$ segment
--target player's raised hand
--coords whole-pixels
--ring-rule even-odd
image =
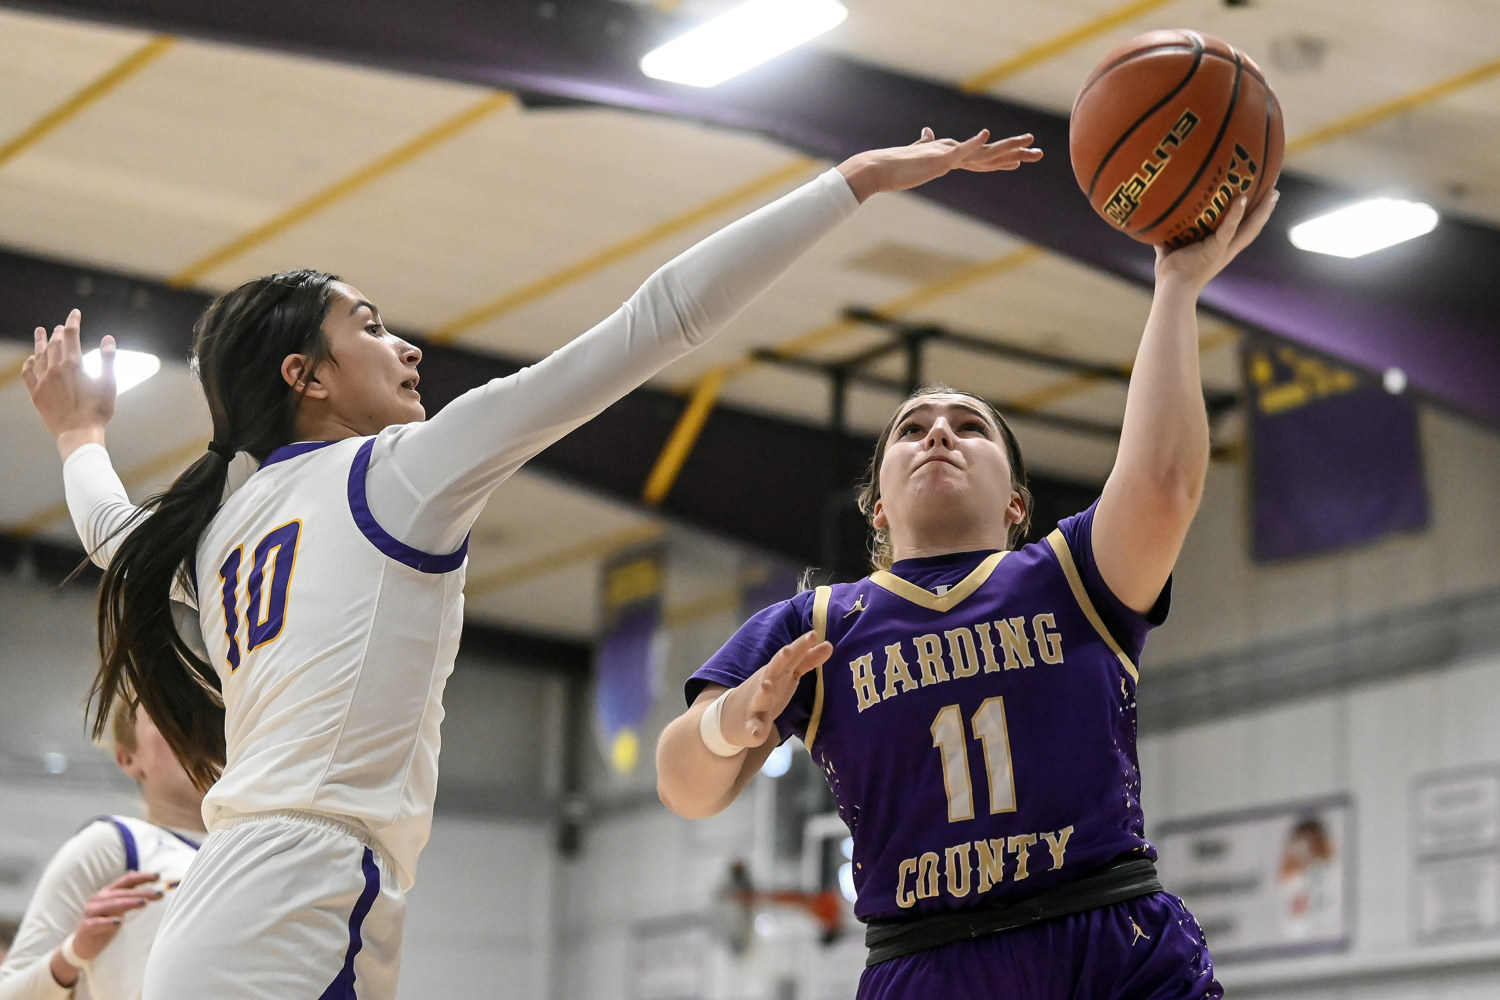
[[[119,932],[124,915],[161,899],[163,895],[162,890],[150,886],[160,878],[154,873],[130,872],[108,884],[93,895],[85,905],[83,915],[74,933],[74,950],[80,958],[91,960],[101,954]]]
[[[47,428],[57,440],[64,457],[80,444],[90,441],[103,441],[103,429],[114,414],[116,394],[114,363],[116,348],[114,338],[107,336],[101,340],[101,374],[96,380],[83,371],[81,343],[81,312],[73,308],[64,324],[55,327],[50,338],[42,326],[34,330],[34,351],[23,364],[22,377],[32,401]]]
[[[1252,212],[1247,213],[1248,200],[1243,196],[1234,200],[1216,230],[1203,239],[1172,251],[1156,246],[1156,274],[1158,278],[1179,278],[1190,283],[1200,290],[1258,236],[1265,226],[1279,198],[1279,191],[1272,190]]]
[[[838,166],[860,203],[876,192],[908,190],[942,176],[953,170],[984,172],[1016,169],[1024,163],[1034,162],[1042,157],[1042,151],[1030,145],[1035,137],[1028,133],[990,143],[988,129],[962,141],[946,138],[938,139],[930,128],[923,128],[921,137],[911,145],[868,151],[857,154]]]
[[[743,747],[760,746],[773,734],[775,720],[787,707],[803,676],[826,661],[832,651],[832,644],[818,639],[814,632],[809,631],[779,650],[769,662],[732,690],[724,702],[720,718],[723,738],[731,744]]]

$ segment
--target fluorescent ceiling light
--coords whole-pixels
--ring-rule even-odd
[[[1299,224],[1288,231],[1291,242],[1300,249],[1348,258],[1355,258],[1425,234],[1433,230],[1438,222],[1438,212],[1426,204],[1383,197],[1357,203]]]
[[[646,54],[640,62],[641,71],[650,78],[700,87],[712,87],[801,44],[843,22],[848,10],[835,0],[752,0]]]
[[[116,393],[122,394],[153,376],[160,368],[160,360],[155,356],[148,353],[125,350],[117,350],[115,359]],[[93,378],[98,378],[102,370],[100,351],[96,349],[84,355],[82,359],[82,365],[86,374]]]

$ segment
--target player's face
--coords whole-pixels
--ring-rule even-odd
[[[926,545],[928,537],[950,533],[961,525],[965,535],[999,539],[994,547],[1004,547],[1009,527],[1023,517],[1018,494],[1012,489],[1010,460],[999,426],[981,403],[962,394],[931,394],[906,402],[888,437],[879,472],[880,495],[871,518],[876,527],[887,529],[898,548]]]
[[[202,794],[194,786],[149,715],[137,708],[135,716],[135,747],[129,750],[117,749],[117,759],[123,771],[141,784],[143,794],[149,802],[175,802],[191,804],[201,802]]]
[[[425,420],[425,411],[417,387],[420,350],[385,329],[377,309],[356,289],[338,282],[322,326],[334,363],[321,366],[315,375],[328,408],[338,421],[360,435],[374,434],[389,426]]]

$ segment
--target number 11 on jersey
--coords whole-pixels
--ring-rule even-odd
[[[971,718],[974,735],[980,742],[985,762],[989,789],[989,812],[993,814],[1013,812],[1016,808],[1016,795],[1003,697],[995,696],[984,700]],[[974,800],[962,713],[957,704],[942,707],[931,726],[933,745],[941,753],[949,823],[975,818]]]

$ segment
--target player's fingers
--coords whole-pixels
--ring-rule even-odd
[[[1238,227],[1231,245],[1231,251],[1236,253],[1255,239],[1266,225],[1279,199],[1279,191],[1273,189]]]
[[[158,881],[160,877],[159,873],[136,871],[131,871],[108,884],[107,889],[118,889],[129,888]]]
[[[114,337],[106,335],[100,342],[101,369],[99,380],[101,384],[112,390],[115,385],[115,364],[117,349]]]
[[[28,356],[23,363],[21,374],[22,380],[29,392],[34,391],[38,383],[37,377],[35,373],[35,358],[32,356]]]
[[[935,134],[931,128],[927,127],[923,127],[918,139],[914,141],[911,145],[920,145],[925,143],[932,142],[935,138]]]
[[[37,359],[38,369],[38,376],[44,374],[47,348],[47,330],[39,325],[34,331],[33,357]]]
[[[962,162],[976,151],[982,149],[988,141],[990,133],[988,129],[982,129],[973,136],[959,143],[949,151],[950,156],[958,162]]]
[[[794,668],[796,678],[800,678],[825,663],[831,654],[833,646],[827,640],[818,642],[807,650],[799,659]]]

